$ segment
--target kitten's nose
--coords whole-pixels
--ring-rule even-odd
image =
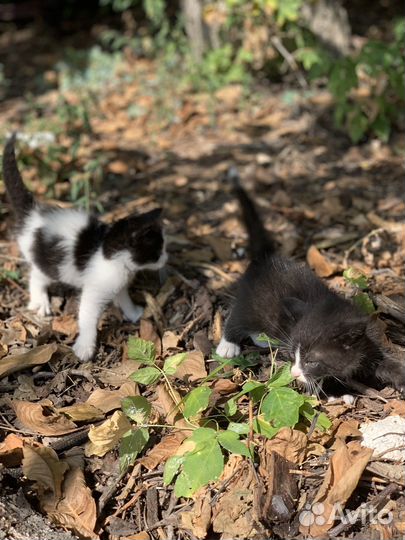
[[[291,374],[294,378],[298,378],[299,377],[303,374],[302,370],[298,367],[297,366],[293,366],[291,369]]]

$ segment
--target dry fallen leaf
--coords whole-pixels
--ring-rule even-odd
[[[155,469],[158,465],[162,464],[170,457],[174,455],[189,432],[183,431],[176,431],[163,437],[161,441],[157,445],[152,448],[146,456],[140,459],[140,463],[149,470]]]
[[[336,450],[332,456],[322,484],[312,504],[320,503],[317,509],[317,518],[315,522],[309,521],[307,526],[305,522],[305,515],[300,518],[301,523],[300,530],[302,534],[309,535],[313,537],[325,537],[327,532],[333,525],[334,515],[338,505],[338,510],[342,511],[347,501],[356,487],[364,470],[368,463],[373,452],[371,449],[361,447],[358,441],[351,442],[346,445],[341,439],[336,439]],[[311,511],[309,517],[313,515]]]
[[[13,354],[5,357],[0,360],[0,377],[25,369],[28,367],[43,364],[49,362],[58,348],[58,344],[54,343],[40,346],[21,354]]]
[[[56,410],[53,405],[52,401],[47,399],[37,403],[33,403],[24,401],[14,400],[11,403],[18,419],[22,425],[35,433],[47,436],[54,436],[63,435],[78,430],[77,425]]]
[[[270,453],[272,450],[293,463],[300,464],[304,461],[306,454],[306,450],[308,441],[306,436],[303,432],[286,427],[282,429],[270,440],[266,441],[265,446],[267,452]]]
[[[85,451],[86,456],[96,455],[102,457],[119,443],[122,437],[127,431],[131,429],[131,424],[128,419],[122,411],[116,411],[112,416],[100,425],[96,427],[91,426],[88,436],[91,441],[86,444]]]
[[[387,402],[384,406],[384,411],[389,413],[390,415],[394,415],[405,416],[405,400],[401,400],[395,399]]]
[[[86,402],[84,403],[77,403],[70,406],[65,407],[55,410],[59,413],[63,414],[67,416],[72,420],[76,422],[91,421],[99,420],[104,418],[104,412],[96,407]]]
[[[308,264],[315,272],[319,277],[328,277],[332,275],[336,270],[336,265],[332,264],[324,255],[323,256],[316,246],[311,245],[307,252],[307,260]]]
[[[232,258],[232,243],[230,239],[213,236],[205,236],[202,240],[210,246],[219,260],[225,262]]]
[[[23,438],[14,434],[9,434],[0,445],[0,463],[7,467],[15,467],[20,465],[23,455],[23,451],[22,451],[24,442]]]
[[[195,351],[187,352],[187,356],[183,362],[179,365],[175,373],[175,377],[176,377],[187,382],[192,382],[204,378],[208,375],[205,367],[204,356],[202,352],[197,350],[193,350]]]
[[[42,508],[55,523],[72,530],[83,538],[96,539],[99,537],[94,532],[97,517],[96,504],[90,489],[86,484],[83,472],[80,468],[74,468],[66,473],[63,483],[63,491],[60,498],[56,499],[50,494],[41,503]]]
[[[51,448],[41,446],[35,447],[28,445],[23,445],[23,456],[22,467],[23,473],[29,480],[34,481],[36,490],[40,498],[49,490],[55,498],[60,498],[61,494],[61,487],[64,475],[68,468],[67,464],[60,461],[55,451]]]
[[[181,513],[181,522],[183,527],[191,531],[196,538],[205,538],[211,522],[211,496],[209,492],[205,492],[197,498],[191,510],[190,511]]]
[[[180,394],[174,389],[170,392],[166,388],[165,384],[160,384],[156,389],[156,393],[157,399],[153,402],[153,406],[165,420],[169,424],[175,425],[177,427],[183,427],[187,430],[189,429],[189,425],[179,412],[176,404],[181,402]],[[175,398],[175,402],[173,398]]]
[[[53,318],[52,323],[52,330],[67,336],[72,339],[77,333],[78,329],[76,317],[71,314],[68,314]]]
[[[129,396],[139,395],[139,391],[137,385],[134,381],[126,381],[116,390],[112,390],[97,388],[89,397],[85,403],[94,407],[106,413],[121,407],[122,399]]]

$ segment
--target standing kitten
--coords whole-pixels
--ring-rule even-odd
[[[51,282],[61,282],[81,289],[79,316],[79,335],[73,347],[76,356],[83,361],[89,360],[95,352],[98,320],[107,304],[112,301],[120,307],[128,320],[135,322],[141,317],[143,310],[140,306],[134,305],[128,293],[128,285],[138,270],[146,269],[155,270],[162,268],[167,260],[162,229],[159,219],[162,210],[157,209],[138,216],[130,216],[108,225],[80,210],[48,207],[39,205],[25,186],[17,167],[14,148],[15,140],[14,136],[7,142],[3,157],[3,176],[7,192],[17,219],[18,229],[18,243],[24,257],[31,266],[29,286],[30,300],[28,308],[37,311],[42,317],[51,314],[47,288]]]
[[[322,381],[335,380],[350,388],[350,380],[387,382],[402,390],[405,386],[405,368],[392,359],[385,357],[376,337],[373,321],[362,313],[351,303],[330,290],[312,271],[309,267],[278,255],[273,241],[263,225],[252,202],[239,184],[237,170],[232,170],[230,175],[235,184],[235,191],[241,206],[246,227],[248,231],[251,263],[239,282],[235,301],[225,325],[225,331],[216,351],[221,357],[230,358],[239,354],[241,342],[249,336],[258,344],[256,338],[261,332],[280,340],[285,350],[295,361],[291,374],[312,390],[320,389]]]

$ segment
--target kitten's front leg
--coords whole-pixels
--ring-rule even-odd
[[[29,286],[30,296],[30,301],[28,305],[28,309],[36,311],[41,316],[46,316],[51,315],[51,310],[47,288],[51,280],[36,267],[32,265],[30,276]]]
[[[234,308],[226,322],[224,332],[220,342],[216,349],[216,353],[223,358],[232,358],[238,356],[241,350],[240,345],[241,342],[247,333],[242,330],[244,326],[239,319],[238,313]]]
[[[142,307],[134,304],[131,299],[129,295],[128,288],[124,287],[117,295],[114,300],[114,304],[119,307],[122,311],[126,319],[134,323],[136,323],[141,317],[144,311]]]
[[[82,292],[80,302],[78,327],[79,325],[79,335],[73,347],[74,354],[82,361],[90,360],[94,354],[97,340],[97,327],[98,321],[106,305],[111,299],[106,297],[103,291],[97,289],[85,287]]]

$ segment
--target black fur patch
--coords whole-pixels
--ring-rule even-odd
[[[162,229],[159,219],[161,211],[160,208],[139,216],[133,216],[120,220],[113,225],[106,235],[103,245],[103,252],[106,258],[110,258],[119,251],[126,250],[130,252],[135,263],[142,265],[157,262],[161,255],[164,243]]]
[[[7,193],[12,205],[15,214],[19,222],[21,223],[34,206],[35,202],[33,196],[26,187],[18,170],[14,148],[16,135],[14,134],[8,141],[5,147],[3,155],[3,177],[5,184]]]
[[[91,217],[88,224],[79,234],[74,247],[74,262],[77,268],[81,271],[85,268],[90,259],[101,245],[105,237],[108,226],[102,222],[98,221],[95,217]]]
[[[34,236],[34,240],[32,248],[32,251],[35,264],[39,267],[42,272],[53,280],[59,280],[59,268],[63,260],[66,255],[66,251],[60,243],[61,241],[61,237],[54,236],[46,237],[41,229],[37,229]]]

